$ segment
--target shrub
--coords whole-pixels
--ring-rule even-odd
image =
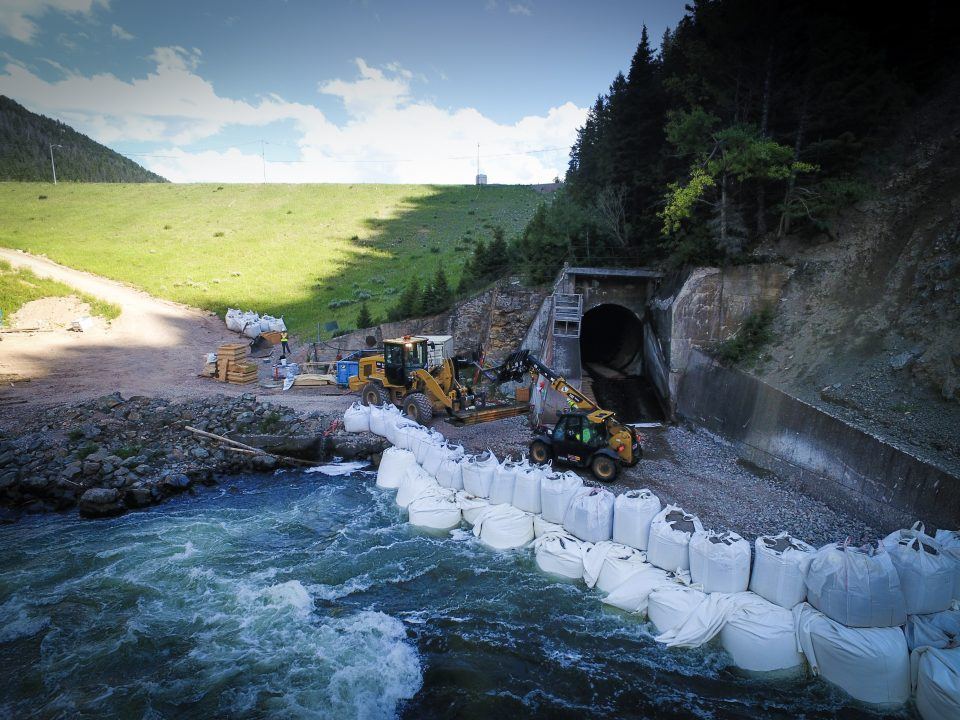
[[[83,432],[78,429],[73,429],[68,435],[68,439],[73,442],[76,442],[83,438]]]
[[[135,456],[139,454],[142,448],[140,445],[126,445],[116,450],[115,450],[113,454],[122,459],[127,459]]]
[[[328,304],[328,309],[336,309],[354,304],[356,301],[352,299],[333,299]]]
[[[748,359],[756,360],[761,348],[772,340],[773,336],[771,326],[774,316],[773,307],[765,306],[747,318],[740,330],[732,337],[713,348],[713,353],[717,359],[726,364],[735,364]]]
[[[212,235],[215,237],[224,237],[225,235],[226,234],[222,231],[217,231]]]
[[[99,450],[100,448],[98,444],[90,442],[88,442],[79,449],[77,454],[78,458],[82,460],[86,458]]]

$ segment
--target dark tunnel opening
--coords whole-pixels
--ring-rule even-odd
[[[651,382],[645,375],[643,352],[644,322],[626,307],[611,304],[598,306],[583,314],[581,322],[580,345],[581,361],[585,379],[589,378],[595,398],[601,407],[614,411],[621,420],[627,422],[662,421],[664,417],[663,408]]]

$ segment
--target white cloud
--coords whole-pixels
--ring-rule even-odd
[[[512,14],[528,16],[532,16],[532,3],[528,2],[519,2],[517,3],[510,3],[508,6],[508,12]]]
[[[111,34],[116,38],[127,41],[131,41],[135,39],[134,35],[130,33],[120,26],[116,24],[112,24],[111,29]]]
[[[361,58],[356,58],[355,62],[360,73],[360,79],[353,81],[346,81],[338,79],[322,83],[318,86],[319,92],[341,98],[350,115],[363,116],[392,109],[410,98],[410,82],[413,74],[394,63],[386,67],[391,74],[391,78],[380,69],[371,67]]]
[[[26,43],[32,42],[40,30],[35,21],[51,10],[82,15],[91,15],[96,5],[108,9],[110,0],[1,0],[0,5],[0,33]]]

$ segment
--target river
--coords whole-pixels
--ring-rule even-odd
[[[609,717],[791,718],[876,717],[821,681],[765,682],[739,675],[718,648],[666,651],[652,639],[650,626],[602,605],[598,592],[539,573],[531,550],[493,552],[464,530],[432,535],[407,525],[391,494],[375,488],[370,472],[331,477],[315,473],[283,472],[270,476],[254,476],[149,510],[102,521],[82,521],[71,515],[34,516],[0,528],[0,717],[380,718]]]

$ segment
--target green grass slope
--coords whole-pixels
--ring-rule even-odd
[[[412,275],[429,281],[442,263],[455,287],[463,263],[478,238],[490,239],[493,227],[502,226],[510,237],[524,227],[542,197],[530,188],[515,186],[351,185],[281,185],[63,184],[0,183],[0,245],[46,255],[57,262],[135,285],[157,296],[223,313],[228,306],[284,316],[292,331],[315,336],[317,324],[335,320],[343,327],[354,327],[360,299],[369,294],[368,306],[375,319],[383,317]]]
[[[91,313],[110,319],[120,316],[121,308],[115,304],[107,302],[78,291],[58,281],[38,277],[30,269],[14,269],[8,262],[0,260],[0,310],[2,314],[0,325],[9,325],[11,316],[24,305],[35,300],[51,297],[63,297],[74,295],[90,305]]]

